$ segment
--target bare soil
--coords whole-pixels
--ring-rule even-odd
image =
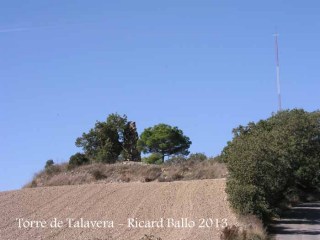
[[[219,239],[222,226],[222,219],[227,219],[228,225],[238,224],[236,217],[229,207],[225,190],[225,179],[214,179],[210,180],[181,181],[177,182],[153,182],[143,183],[139,182],[123,183],[90,184],[67,186],[29,188],[16,191],[0,192],[0,240],[52,239],[103,240],[107,239],[126,240],[139,240],[146,234],[151,234],[164,240],[195,239],[208,240]],[[70,227],[66,218],[72,218],[76,221],[82,219],[86,221],[113,221],[113,227]],[[139,227],[128,227],[128,217],[138,221],[146,221]],[[61,228],[54,228],[49,226],[54,218],[63,222]],[[195,227],[181,226],[185,223],[180,218],[187,218],[189,224],[194,221]],[[46,221],[47,227],[37,227],[38,222],[33,222],[30,228],[31,221]],[[22,218],[29,222],[23,222],[27,228],[19,227],[18,219]],[[152,220],[160,226],[151,228],[145,227]],[[175,226],[168,227],[169,219],[175,219]],[[207,222],[201,227],[202,219]],[[163,219],[163,228],[159,223]]]

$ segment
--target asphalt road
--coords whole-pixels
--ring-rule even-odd
[[[284,215],[281,219],[276,220],[272,227],[272,231],[274,234],[274,239],[279,240],[320,240],[320,202],[308,202],[310,203],[305,203],[298,205],[287,212]]]

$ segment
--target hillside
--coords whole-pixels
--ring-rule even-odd
[[[222,224],[221,219],[226,218],[229,225],[237,223],[236,217],[229,208],[225,191],[225,179],[204,180],[171,182],[153,182],[143,183],[139,182],[123,183],[90,184],[67,186],[29,188],[16,191],[0,192],[0,239],[7,239],[23,240],[30,239],[69,239],[86,240],[126,239],[139,240],[146,234],[151,234],[164,240],[188,239],[192,240],[197,239],[206,240],[219,239]],[[63,222],[61,228],[53,228],[48,226],[54,218]],[[202,218],[215,220],[210,228],[210,220],[206,221],[209,227],[200,228]],[[196,223],[194,227],[181,226],[187,222],[182,222],[180,218],[188,218],[188,224]],[[34,222],[30,229],[30,220],[47,221],[41,226]],[[149,228],[152,220],[158,221],[153,228]],[[133,227],[136,220],[140,222],[140,227]],[[29,222],[20,221],[20,227],[17,218],[29,220]],[[84,221],[81,229],[79,226],[81,217]],[[128,224],[129,217],[133,219],[129,229]],[[217,219],[219,228],[215,227]],[[176,224],[171,224],[173,218]],[[27,229],[22,224],[29,225]],[[108,222],[94,222],[99,220]],[[86,227],[87,222],[90,226]],[[75,220],[66,220],[70,218]]]
[[[223,178],[227,176],[227,170],[225,164],[219,162],[214,159],[204,161],[198,160],[191,160],[174,163],[167,163],[159,165],[155,164],[148,164],[140,162],[132,162],[126,161],[113,164],[94,163],[76,167],[71,169],[68,168],[68,164],[56,164],[47,168],[36,174],[31,182],[24,187],[42,187],[51,186],[74,185],[93,183],[133,182],[150,182],[154,181],[167,182],[183,180],[191,180],[210,179]]]

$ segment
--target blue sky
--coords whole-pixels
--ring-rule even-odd
[[[68,161],[69,156],[80,150],[74,144],[76,138],[93,126],[96,120],[102,121],[111,113],[127,114],[129,119],[136,121],[140,133],[145,128],[161,122],[178,126],[193,141],[191,152],[203,152],[209,155],[217,155],[231,138],[231,130],[238,125],[268,117],[277,110],[275,71],[274,40],[272,35],[277,27],[280,34],[279,39],[283,108],[302,108],[311,111],[319,108],[320,5],[319,1],[275,0],[263,1],[164,0],[160,1],[140,0],[113,1],[2,1],[0,11],[0,162],[0,190],[17,189],[32,179],[33,174],[42,169],[48,158],[58,162]]]

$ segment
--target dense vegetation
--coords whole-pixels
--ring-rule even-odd
[[[307,112],[303,110],[294,109],[294,110],[281,111],[266,120],[262,120],[256,123],[251,122],[246,126],[240,126],[233,130],[233,138],[224,149],[221,156],[223,160],[227,165],[229,172],[229,177],[227,183],[227,192],[232,206],[242,214],[255,214],[263,218],[267,218],[276,212],[281,203],[290,201],[301,196],[303,192],[313,191],[319,187],[320,179],[320,112]]]
[[[93,128],[87,133],[83,133],[81,137],[77,138],[76,142],[76,146],[82,147],[85,155],[94,162],[114,163],[119,160],[119,158],[132,161],[140,161],[140,153],[137,149],[137,145],[138,135],[135,127],[135,123],[127,120],[127,116],[125,115],[121,116],[117,114],[110,114],[105,122],[101,122],[97,121],[94,128]]]
[[[78,166],[92,162],[113,163],[120,161],[133,161],[137,162],[141,161],[141,151],[144,153],[153,153],[160,154],[150,156],[151,160],[146,162],[153,163],[160,158],[164,163],[164,157],[177,154],[183,155],[187,155],[191,142],[189,138],[183,134],[182,130],[179,129],[166,124],[159,124],[153,127],[148,128],[144,130],[139,138],[135,122],[128,120],[126,115],[121,116],[118,114],[110,114],[104,123],[97,121],[94,127],[87,133],[83,133],[82,136],[76,139],[76,146],[82,147],[84,154],[78,153],[71,157],[69,163],[72,166]]]
[[[104,122],[97,121],[92,129],[88,132],[77,138],[75,143],[77,147],[81,147],[83,151],[70,156],[68,163],[64,164],[56,164],[51,159],[46,162],[44,170],[36,175],[33,180],[28,186],[42,186],[55,185],[78,184],[95,181],[103,179],[109,181],[150,181],[145,179],[165,181],[179,180],[183,179],[216,178],[225,174],[225,167],[215,161],[210,161],[207,165],[200,162],[208,158],[203,154],[191,154],[189,159],[185,156],[189,154],[189,149],[191,142],[189,138],[183,134],[183,131],[178,128],[165,124],[160,124],[145,129],[139,137],[135,122],[128,120],[126,115],[120,116],[117,112],[109,115]],[[155,168],[151,171],[156,176],[150,177],[149,168],[143,164],[164,164],[165,155],[171,159],[164,168],[159,167]],[[132,165],[129,170],[123,171],[127,167],[119,165],[115,167],[106,165],[130,162],[142,163],[139,165]],[[177,160],[185,162],[177,167]],[[217,165],[217,171],[213,170],[212,165]],[[141,158],[141,151],[147,155]],[[114,174],[109,175],[114,170]],[[200,164],[193,164],[197,162]]]
[[[144,153],[151,153],[156,154],[152,156],[159,156],[163,163],[165,156],[169,156],[175,154],[186,155],[190,154],[188,150],[191,144],[191,142],[189,138],[183,134],[182,130],[181,130],[176,127],[172,127],[166,124],[159,124],[155,126],[145,129],[141,135],[138,144],[139,149]]]
[[[79,153],[77,153],[75,154],[70,157],[69,164],[69,169],[79,166],[87,164],[91,161],[89,159],[85,154]]]

